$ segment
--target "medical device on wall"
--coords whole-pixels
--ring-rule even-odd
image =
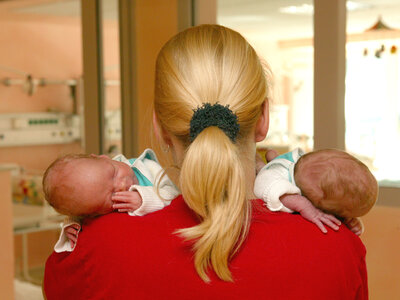
[[[0,114],[0,147],[4,146],[34,145],[41,144],[55,144],[68,143],[80,140],[80,123],[79,116],[77,115],[62,113],[26,113],[22,114]]]
[[[45,112],[41,113],[0,114],[0,147],[35,145],[52,144],[62,144],[80,141],[82,136],[82,121],[80,116],[76,114],[64,113]],[[114,111],[107,111],[105,115],[106,125],[106,137],[110,140],[121,139],[121,119],[120,110]]]

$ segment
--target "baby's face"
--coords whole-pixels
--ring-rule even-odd
[[[133,171],[130,166],[125,163],[113,160],[107,157],[100,157],[99,161],[104,165],[104,175],[107,179],[108,182],[112,183],[112,192],[128,191],[131,185],[138,184],[138,181]]]
[[[97,159],[84,159],[74,162],[74,167],[71,171],[71,176],[76,182],[76,195],[73,197],[78,200],[75,204],[79,206],[80,215],[99,215],[108,213],[112,211],[112,194],[119,191],[128,191],[131,186],[139,183],[132,169],[127,164],[112,160],[106,157],[100,157]]]

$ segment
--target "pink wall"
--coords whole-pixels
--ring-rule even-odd
[[[3,66],[31,74],[35,78],[41,78],[61,80],[68,79],[79,79],[82,75],[81,24],[79,18],[63,18],[27,16],[22,17],[18,15],[4,15],[0,14],[0,56],[0,81],[6,77],[22,79],[24,76],[2,69]],[[58,85],[38,87],[35,93],[31,96],[24,92],[21,86],[12,86],[8,87],[0,84],[0,113],[15,113],[44,112],[49,110],[67,112],[72,112],[73,103],[67,86]],[[24,147],[14,147],[0,148],[0,163],[6,163],[10,162],[17,163],[29,169],[45,169],[48,164],[58,156],[72,152],[83,152],[78,142],[73,144],[53,145],[43,145]],[[105,76],[109,79],[119,79],[119,70],[118,66],[119,56],[117,26],[116,21],[107,21],[104,26],[104,36]],[[106,87],[107,108],[112,109],[119,107],[119,87]]]
[[[5,11],[2,3],[0,10],[0,81],[7,77],[15,79],[24,79],[22,75],[5,70],[1,67],[7,67],[31,74],[35,78],[43,78],[56,80],[77,79],[82,76],[81,22],[79,18],[39,16],[14,14]],[[7,87],[0,83],[0,113],[23,113],[52,111],[71,112],[73,103],[70,97],[68,87],[61,85],[38,87],[35,93],[31,96],[27,95],[20,86],[13,86]],[[0,147],[0,163],[16,163],[29,170],[43,171],[55,158],[64,154],[84,151],[79,142],[70,144],[25,146],[21,147]],[[104,33],[105,79],[119,79],[119,55],[117,21],[107,21],[103,25]],[[56,232],[43,232],[29,235],[29,265],[34,266],[42,265],[47,257],[51,252],[58,235]],[[114,86],[106,88],[107,109],[115,109],[119,107],[119,86]],[[17,272],[20,271],[21,253],[21,237],[17,235],[14,239],[14,245],[17,268]]]
[[[0,258],[0,295],[2,299],[14,299],[13,283],[14,263],[12,238],[13,239],[11,226],[12,222],[11,188],[11,174],[7,171],[0,171],[0,210],[1,214],[0,223],[0,239],[1,243]]]
[[[23,76],[3,70],[1,67],[4,66],[32,74],[33,78],[64,79],[80,78],[82,72],[81,45],[81,33],[79,20],[67,20],[63,23],[59,22],[51,22],[51,20],[28,17],[26,19],[1,17],[0,22],[0,45],[8,45],[0,47],[0,80],[6,77],[23,79]],[[68,112],[72,111],[72,100],[69,95],[68,87],[59,85],[54,86],[38,87],[36,92],[31,96],[24,92],[21,86],[8,86],[0,85],[0,113],[9,113],[43,112],[49,110]],[[67,152],[82,151],[78,144],[71,144],[67,145],[52,145],[21,147],[12,147],[0,148],[0,163],[9,162],[17,163],[29,169],[43,169],[58,156]]]

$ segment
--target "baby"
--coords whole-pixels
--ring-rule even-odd
[[[133,216],[141,216],[161,209],[168,205],[180,192],[173,183],[166,175],[161,177],[163,170],[159,164],[155,154],[151,149],[147,149],[136,159],[127,159],[122,155],[118,155],[112,160],[104,155],[99,156],[80,154],[69,155],[59,158],[50,165],[43,176],[43,188],[46,199],[59,213],[72,217],[63,222],[60,238],[55,247],[55,252],[73,251],[77,241],[77,237],[80,229],[80,218],[105,214],[114,211],[125,212]],[[158,195],[154,187],[157,183]]]
[[[148,148],[139,158],[128,160],[122,155],[116,156],[113,160],[103,155],[68,155],[58,159],[49,166],[44,175],[43,186],[46,199],[57,211],[73,218],[64,222],[60,238],[55,247],[55,252],[74,251],[80,227],[80,218],[105,214],[116,210],[134,216],[141,216],[165,208],[180,192],[167,175],[160,177],[163,172],[153,151]],[[359,235],[362,231],[361,221],[356,217],[366,214],[373,206],[377,197],[377,182],[365,165],[347,153],[336,150],[320,150],[303,155],[300,148],[273,159],[267,166],[260,159],[257,163],[258,174],[256,178],[254,190],[257,197],[264,200],[270,211],[298,212],[306,219],[314,223],[326,234],[327,231],[323,223],[337,231],[341,222],[332,215],[340,217],[352,231]],[[159,196],[156,192],[154,186],[157,181]],[[276,157],[271,150],[267,155]]]
[[[302,150],[298,148],[293,151],[277,157],[273,152],[267,152],[267,160],[273,159],[266,166],[261,159],[257,161],[258,174],[256,178],[254,191],[256,196],[264,200],[270,211],[298,212],[306,219],[314,223],[325,233],[327,232],[323,223],[336,230],[340,222],[333,215],[341,219],[352,231],[358,235],[362,234],[363,228],[361,221],[358,217],[365,215],[375,204],[378,194],[378,183],[367,167],[357,159],[345,152],[332,149],[320,150],[304,154]]]

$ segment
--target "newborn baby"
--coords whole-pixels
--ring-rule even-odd
[[[336,230],[340,222],[331,215],[339,217],[355,233],[359,235],[363,232],[363,225],[358,217],[366,214],[376,202],[378,194],[378,183],[367,167],[360,161],[346,152],[333,149],[320,150],[304,154],[302,150],[298,148],[293,151],[274,158],[277,155],[270,151],[266,154],[273,160],[266,165],[259,159],[257,163],[258,174],[256,178],[255,191],[256,196],[264,200],[271,211],[298,212],[305,218],[314,223],[324,232],[326,232],[325,224]]]
[[[46,200],[60,213],[72,217],[63,223],[63,228],[60,238],[55,247],[55,252],[72,251],[76,243],[80,227],[80,218],[106,214],[116,210],[120,212],[126,212],[133,216],[141,216],[161,209],[168,205],[180,192],[167,175],[161,177],[163,170],[159,164],[155,154],[151,149],[147,149],[136,159],[127,159],[122,155],[118,155],[113,160],[104,155],[99,156],[80,154],[67,155],[58,159],[51,164],[46,171],[43,178],[43,188]]]

